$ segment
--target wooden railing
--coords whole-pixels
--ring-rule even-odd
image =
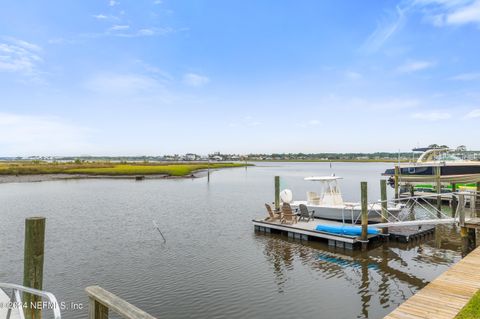
[[[98,286],[88,286],[85,290],[89,298],[89,319],[108,319],[109,310],[111,310],[125,319],[156,319],[156,318],[145,312],[117,296]]]

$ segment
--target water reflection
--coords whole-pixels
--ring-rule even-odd
[[[256,238],[262,243],[264,256],[271,265],[273,272],[273,277],[279,293],[285,293],[288,280],[294,276],[295,267],[302,267],[314,271],[316,275],[327,281],[340,279],[348,283],[349,291],[354,292],[361,306],[354,309],[356,318],[378,317],[370,313],[372,308],[376,311],[382,309],[382,316],[386,314],[423,287],[431,280],[453,263],[459,260],[458,245],[458,235],[453,227],[440,226],[435,236],[432,235],[420,242],[402,244],[393,242],[382,245],[366,252],[350,251],[328,246],[319,242],[301,242],[275,234],[256,233]],[[439,246],[437,238],[441,238]]]

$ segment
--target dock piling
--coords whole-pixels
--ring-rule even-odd
[[[458,202],[456,196],[452,196],[451,204],[452,214],[453,219],[455,216],[458,205]],[[452,189],[452,194],[454,194],[457,190],[456,183],[451,183]]]
[[[476,196],[474,197],[475,199],[475,213],[476,217],[480,217],[480,182],[477,182],[476,185]]]
[[[464,210],[465,202],[465,194],[459,194],[458,203],[459,222],[462,247],[462,252],[465,257],[469,253],[475,249],[476,245],[476,232],[475,228],[467,228],[465,221],[465,208]]]
[[[275,176],[274,183],[275,181],[275,209],[278,210],[280,209],[280,178],[279,176]]]
[[[441,170],[440,166],[436,166],[438,167],[435,167],[435,176],[437,195],[437,199],[436,204],[438,212],[437,215],[440,219],[441,217],[440,213],[442,208],[441,188],[441,180],[440,178],[441,174]]]
[[[388,218],[387,201],[387,188],[386,181],[385,179],[381,179],[380,181],[382,208],[382,223],[386,223],[388,221],[387,216]],[[383,234],[388,234],[388,227],[386,227],[381,229]]]
[[[362,250],[366,250],[366,244],[368,240],[368,207],[367,182],[361,182],[361,206],[362,210],[361,215],[361,227],[362,229],[361,234],[362,246]]]
[[[24,268],[23,285],[35,289],[42,290],[43,284],[44,249],[45,237],[45,233],[46,217],[30,217],[25,220]],[[41,302],[41,297],[29,294],[30,293],[23,293],[23,302],[27,305],[24,309],[25,319],[41,319],[42,314],[41,307],[32,307],[32,305]]]
[[[395,199],[398,199],[399,197],[399,177],[400,171],[399,166],[395,166],[394,186],[395,192]]]

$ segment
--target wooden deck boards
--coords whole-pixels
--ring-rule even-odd
[[[427,318],[450,319],[454,318],[480,288],[480,246],[473,251],[409,299],[384,318],[387,319],[423,319]]]

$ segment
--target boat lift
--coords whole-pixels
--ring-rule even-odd
[[[436,199],[438,195],[436,194],[420,196],[414,196],[405,198],[393,199],[385,201],[380,201],[369,203],[369,210],[372,210],[378,213],[379,217],[382,217],[382,211],[374,208],[378,207],[378,203],[382,203],[386,202],[391,203],[403,203],[404,205],[401,212],[397,215],[393,214],[386,209],[387,215],[387,221],[379,223],[371,224],[372,227],[381,228],[408,226],[435,225],[440,224],[454,224],[460,221],[462,212],[465,212],[466,204],[465,196],[472,196],[474,199],[477,195],[477,191],[472,191],[470,192],[456,192],[451,194],[457,199],[458,204],[455,213],[452,217],[447,215],[429,202],[428,199]],[[416,207],[420,207],[423,214],[423,216],[419,216],[415,210]],[[358,222],[358,218],[351,223],[356,225]],[[469,220],[473,216],[465,216],[466,220]],[[470,203],[475,202],[473,198]],[[345,218],[343,222],[345,225]],[[473,211],[472,207],[469,208]]]

